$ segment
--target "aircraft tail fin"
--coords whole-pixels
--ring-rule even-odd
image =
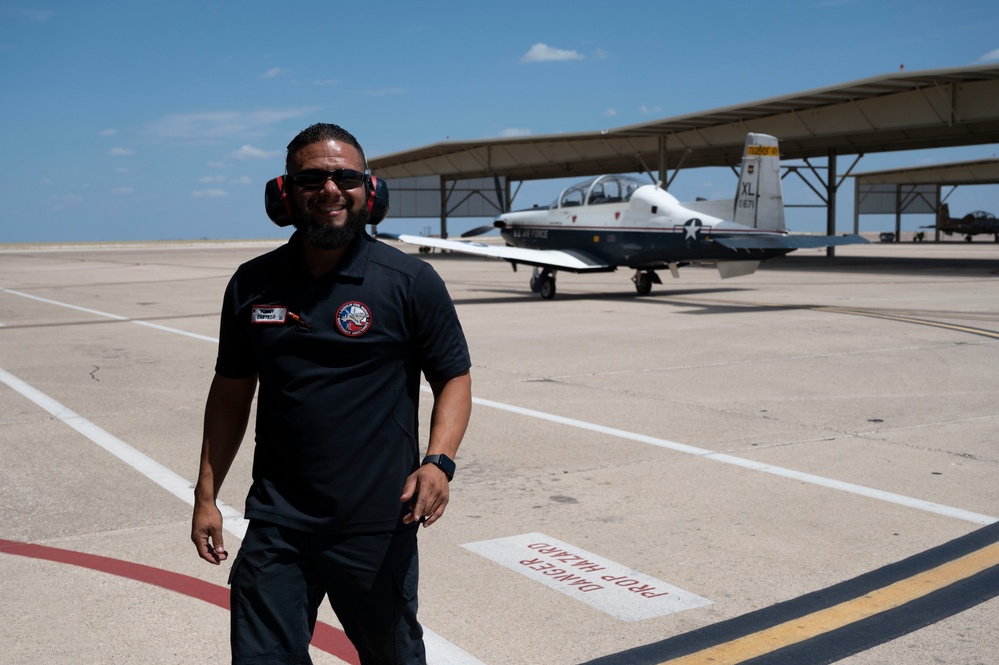
[[[747,136],[733,214],[733,221],[750,227],[775,231],[785,231],[784,212],[781,183],[778,141],[774,136],[749,132]]]
[[[946,203],[941,203],[938,210],[937,221],[937,228],[943,229],[948,227],[951,225],[950,220],[949,205]]]

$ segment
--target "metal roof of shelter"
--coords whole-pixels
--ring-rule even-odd
[[[858,185],[891,184],[973,185],[999,184],[999,159],[986,159],[906,168],[867,172],[854,174]]]
[[[433,175],[452,180],[499,175],[512,181],[627,172],[666,172],[667,168],[738,165],[747,132],[769,133],[779,138],[782,160],[992,143],[999,142],[999,64],[958,68],[894,73],[790,95],[602,131],[460,141],[446,141],[370,159],[370,169],[385,179]]]

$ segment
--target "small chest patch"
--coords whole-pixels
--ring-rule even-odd
[[[349,301],[341,306],[338,310],[336,316],[336,325],[339,332],[348,337],[357,337],[366,333],[369,329],[371,325],[372,319],[370,311],[367,306],[360,302],[356,301]]]
[[[252,306],[250,321],[254,324],[284,324],[287,317],[287,308],[279,306]]]

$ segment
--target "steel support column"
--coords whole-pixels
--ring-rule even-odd
[[[838,184],[836,177],[836,148],[831,148],[828,153],[827,164],[828,168],[826,177],[827,193],[827,235],[835,235],[836,231],[836,203]],[[835,256],[835,247],[830,246],[826,248],[826,257],[831,257]]]
[[[447,230],[447,202],[446,181],[444,176],[440,176],[440,208],[441,212],[440,221],[440,237],[445,240],[448,237]]]

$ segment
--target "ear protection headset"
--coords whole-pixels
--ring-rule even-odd
[[[282,175],[267,182],[265,186],[265,209],[268,216],[276,225],[283,227],[292,224],[293,218],[291,203],[288,197],[288,180],[286,175]],[[389,207],[389,190],[384,180],[368,173],[365,177],[365,188],[367,204],[369,215],[369,224],[375,225],[382,221],[387,215]]]

